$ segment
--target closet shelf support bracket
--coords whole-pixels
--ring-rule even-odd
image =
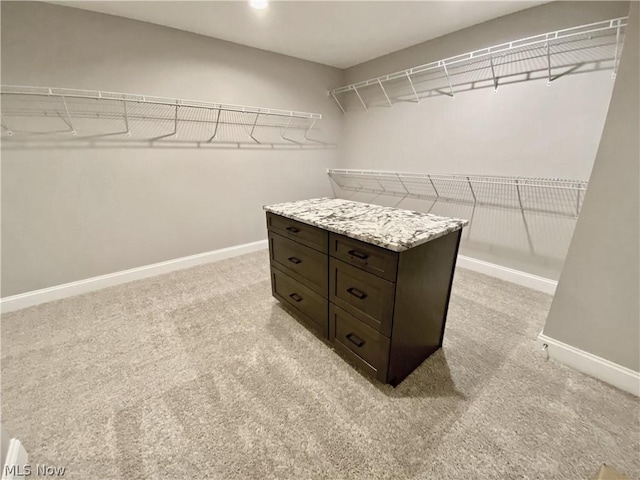
[[[316,119],[313,119],[313,120],[309,126],[306,130],[304,135],[304,139],[306,140],[310,140],[308,137],[308,135],[314,126],[316,122]]]
[[[551,62],[550,43],[548,39],[547,38],[546,47],[547,60],[548,72],[548,77],[547,86],[550,86],[552,81],[551,74]]]
[[[152,138],[148,141],[152,142],[163,139],[164,138],[173,137],[173,136],[177,137],[178,119],[178,114],[179,106],[177,103],[174,108],[174,131],[170,133],[153,138]]]
[[[497,76],[496,76],[494,67],[493,60],[491,56],[489,56],[490,65],[493,79],[494,87],[494,94],[497,94],[498,85],[498,81]]]
[[[577,185],[576,188],[577,195],[576,196],[576,211],[575,215],[576,219],[579,215],[580,209],[580,207],[581,192],[579,186],[580,185]]]
[[[520,188],[520,184],[518,179],[515,179],[515,183],[519,205],[521,211],[524,211],[521,195]]]
[[[218,130],[219,122],[221,111],[221,109],[218,109],[218,110],[215,123],[214,131],[213,135],[209,138],[207,142],[209,143],[213,141],[217,135]]]
[[[363,106],[366,112],[368,109],[360,94],[357,89],[358,88],[354,86],[352,87],[360,101]]]
[[[390,107],[392,106],[392,103],[380,79],[378,79],[378,83],[381,88],[384,95]]]
[[[446,64],[443,60],[442,62],[442,66],[444,70],[446,76],[450,91],[450,95],[453,99],[455,97],[454,92],[449,74],[447,69]]]
[[[470,178],[467,176],[466,178],[472,195],[473,196],[473,200],[474,206],[477,202],[477,198],[472,186]]]
[[[290,125],[293,118],[292,116],[288,121],[283,132],[282,131],[281,137],[282,139],[293,143],[298,143],[293,140],[286,137],[285,135]]]
[[[620,42],[621,24],[620,20],[617,21],[616,36],[616,43],[614,55],[613,66],[613,71],[611,76],[614,80],[617,76],[618,62],[619,48]]]
[[[127,104],[125,100],[123,100],[124,122],[125,121],[126,134],[129,138],[132,135],[130,129],[128,114],[127,108]]]
[[[405,184],[402,180],[399,171],[396,175],[400,183],[408,196],[409,192],[410,193]]]
[[[436,188],[434,183],[430,175],[428,174],[427,176],[436,195],[436,198],[439,198],[439,194],[437,189]]]
[[[73,124],[71,116],[64,96],[61,96],[61,97],[63,104],[67,117],[68,125],[71,129],[71,134],[75,136],[76,134],[77,136],[77,132]]]
[[[416,99],[416,103],[420,103],[420,99],[418,95],[410,75],[408,71],[407,70],[406,75],[412,90]]]
[[[334,92],[330,90],[330,94],[333,98],[337,104],[344,115],[346,115],[346,111],[338,100]]]
[[[261,113],[257,113],[251,130],[249,134],[249,135],[253,141],[254,140],[257,144],[260,144],[260,142],[254,137],[254,133],[260,114]]]

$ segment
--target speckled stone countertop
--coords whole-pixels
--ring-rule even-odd
[[[430,214],[339,199],[323,198],[313,199],[263,206],[266,211],[301,222],[398,252],[404,251],[458,230],[469,224],[468,220],[438,216]]]

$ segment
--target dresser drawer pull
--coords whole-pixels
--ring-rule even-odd
[[[289,257],[288,260],[293,263],[295,264],[299,264],[303,261],[296,257]]]
[[[347,288],[347,292],[359,299],[361,300],[367,297],[366,293],[354,287]]]
[[[349,250],[348,253],[350,256],[355,257],[360,260],[364,260],[368,259],[369,255],[365,253],[355,250]]]
[[[346,335],[347,339],[358,347],[362,347],[365,343],[366,342],[354,334],[350,333]]]
[[[289,226],[290,227],[286,227],[286,230],[292,233],[297,233],[301,231],[298,228]]]
[[[296,293],[293,293],[288,296],[291,298],[296,302],[299,302],[304,299]]]

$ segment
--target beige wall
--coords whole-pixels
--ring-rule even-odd
[[[323,113],[319,136],[337,142],[339,150],[291,151],[202,150],[179,148],[2,150],[2,297],[265,238],[262,204],[332,194],[325,172],[326,167],[564,177],[589,179],[613,86],[609,70],[562,77],[547,88],[544,80],[501,86],[496,96],[490,88],[427,99],[419,105],[403,104],[342,115],[325,90],[346,83],[536,33],[627,15],[628,2],[555,2],[490,21],[342,71],[328,67],[167,28],[70,8],[31,2],[2,2],[2,83],[85,88],[254,105]],[[464,231],[461,254],[553,279],[558,279],[575,225],[575,219],[497,209],[399,199],[337,191],[337,196],[473,219],[473,224]]]
[[[266,238],[264,215],[260,207],[265,204],[332,194],[325,169],[338,166],[337,150],[252,150],[176,148],[98,148],[25,150],[15,151],[2,147],[2,297]],[[159,26],[71,8],[33,2],[2,2],[2,83],[112,91],[277,108],[322,113],[316,136],[338,143],[343,119],[338,109],[326,95],[327,89],[342,83],[342,70]]]
[[[631,9],[626,45],[621,58],[620,67],[582,213],[579,218],[550,312],[544,330],[545,335],[633,370],[640,371],[640,309],[638,296],[640,291],[640,211],[639,207],[640,191],[640,73],[639,3],[633,2]]]
[[[356,103],[346,116],[342,164],[344,168],[436,173],[458,173],[544,177],[588,180],[595,157],[614,83],[610,69],[563,76],[547,87],[546,78],[499,86],[496,95],[491,87],[462,91],[453,98],[443,95],[423,99],[421,103],[398,103],[390,107],[375,107],[366,112]],[[474,220],[462,239],[461,253],[482,260],[553,279],[559,276],[575,224],[575,219],[480,207],[475,209],[438,202],[408,200],[398,203],[398,198],[369,195],[350,196],[349,192],[336,191],[336,195],[420,210],[442,215],[457,215]],[[552,2],[477,25],[351,68],[346,71],[347,82],[357,81],[531,35],[627,15],[629,2]]]

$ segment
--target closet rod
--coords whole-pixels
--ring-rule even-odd
[[[260,107],[218,103],[214,103],[191,100],[168,98],[135,94],[60,88],[5,85],[0,85],[0,94],[28,95],[67,98],[76,98],[118,101],[149,104],[197,108],[211,110],[236,112],[309,119],[322,119],[322,114]]]
[[[524,38],[477,50],[406,69],[333,89],[329,92],[336,100],[335,95],[349,92],[372,85],[382,83],[433,70],[440,69],[463,62],[496,55],[505,55],[516,49],[538,45],[543,45],[555,40],[559,44],[568,39],[581,35],[591,35],[595,33],[615,30],[619,42],[620,28],[627,26],[628,16],[577,26]]]
[[[457,203],[513,208],[521,210],[576,216],[580,213],[587,181],[547,178],[452,174],[438,174],[342,169],[328,169],[327,173],[332,181],[341,189],[383,195],[389,195],[410,198],[439,200]]]

